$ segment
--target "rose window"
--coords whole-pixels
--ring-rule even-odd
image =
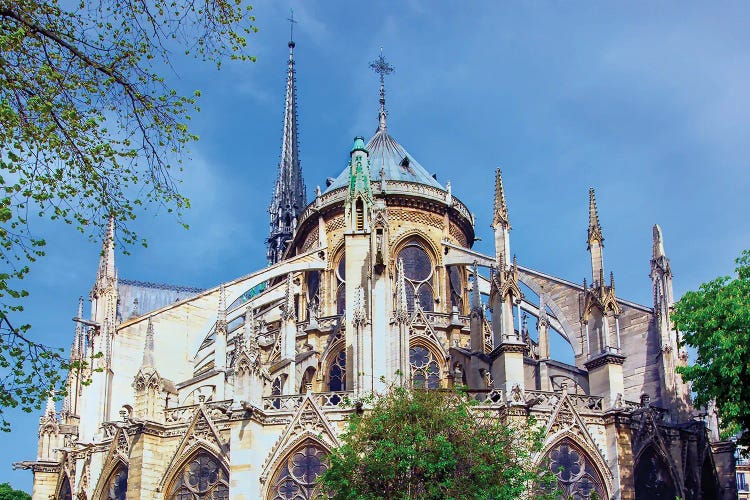
[[[409,349],[409,355],[411,374],[411,378],[413,386],[419,388],[436,389],[440,387],[440,371],[438,363],[431,351],[424,347],[420,346],[416,346]]]

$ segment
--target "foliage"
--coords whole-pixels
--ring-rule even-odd
[[[0,423],[7,429],[1,408],[21,406],[26,412],[39,405],[48,389],[59,381],[54,371],[63,361],[60,352],[34,342],[28,337],[29,325],[14,324],[27,293],[20,284],[35,260],[44,255],[45,240],[31,229],[30,222],[41,219],[59,220],[94,238],[103,233],[109,217],[116,219],[121,243],[131,244],[140,240],[128,226],[142,206],[155,204],[179,215],[190,203],[177,189],[178,177],[188,143],[198,138],[187,129],[191,113],[197,110],[198,91],[183,96],[170,86],[163,75],[173,71],[173,63],[184,54],[220,66],[224,59],[254,60],[245,53],[246,35],[255,31],[249,7],[240,0],[146,0],[0,0],[0,324]]]
[[[385,394],[370,401],[373,408],[360,415],[354,414],[350,418],[347,432],[342,437],[343,445],[331,453],[329,467],[321,477],[322,485],[338,499],[449,499],[453,498],[516,499],[533,490],[535,498],[556,498],[550,491],[554,476],[532,465],[532,456],[541,449],[543,432],[531,426],[516,426],[499,417],[497,412],[478,408],[468,395],[460,392],[411,389],[392,387]]]
[[[13,489],[9,483],[0,483],[0,500],[31,500],[32,496],[23,491]]]
[[[719,417],[726,428],[745,431],[750,429],[750,352],[750,250],[745,250],[736,261],[737,278],[721,277],[701,285],[698,291],[689,291],[676,303],[671,317],[677,329],[683,333],[683,342],[697,349],[697,358],[695,364],[678,368],[684,380],[691,382],[698,406],[707,406],[711,401],[715,401]],[[741,441],[750,445],[750,433],[745,432]]]

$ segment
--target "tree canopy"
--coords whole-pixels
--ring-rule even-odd
[[[556,498],[552,491],[553,477],[549,472],[533,465],[533,455],[541,449],[542,433],[531,425],[512,424],[495,411],[480,408],[465,394],[459,392],[410,389],[394,386],[384,395],[374,398],[372,410],[350,416],[347,432],[342,437],[342,446],[332,451],[328,468],[321,477],[322,484],[337,500],[354,499],[453,499],[458,498],[517,499],[532,491],[535,498]]]
[[[218,66],[226,59],[254,60],[245,53],[247,35],[255,30],[249,6],[238,0],[152,0],[145,2],[134,0],[0,0],[0,422],[7,429],[1,407],[20,406],[28,412],[44,400],[44,393],[57,383],[56,369],[63,361],[59,351],[37,343],[28,334],[29,327],[15,320],[27,294],[21,283],[35,260],[44,255],[45,239],[30,226],[37,219],[59,220],[96,239],[104,232],[109,216],[117,221],[119,242],[128,244],[140,241],[129,225],[143,205],[158,204],[179,215],[190,203],[178,190],[179,174],[187,145],[198,138],[187,129],[192,113],[198,111],[199,90],[183,96],[168,82],[183,54]]]
[[[685,293],[675,305],[671,317],[677,329],[683,333],[683,343],[696,348],[697,358],[694,364],[677,369],[684,379],[692,383],[692,389],[696,393],[695,404],[703,407],[714,401],[723,427],[731,433],[745,431],[741,441],[750,445],[750,435],[747,431],[750,427],[750,378],[750,250],[745,250],[736,261],[736,278],[725,276],[701,285],[698,290]]]
[[[32,496],[23,491],[13,489],[9,483],[0,483],[0,500],[31,500]]]

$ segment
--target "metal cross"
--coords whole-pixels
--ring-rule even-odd
[[[382,47],[381,52],[378,59],[370,63],[370,67],[380,76],[380,81],[381,85],[384,84],[384,77],[394,71],[394,68],[387,62],[382,53]]]
[[[290,17],[287,19],[290,23],[290,41],[293,41],[293,25],[299,23],[293,19],[293,9],[290,9]]]

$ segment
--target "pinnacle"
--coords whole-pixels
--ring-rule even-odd
[[[498,167],[496,171],[494,207],[493,228],[499,224],[503,224],[509,226],[509,220],[507,207],[503,184],[501,171]]]
[[[589,250],[592,242],[598,242],[602,247],[604,239],[601,226],[599,220],[594,189],[592,186],[589,190],[589,217],[588,240]]]

